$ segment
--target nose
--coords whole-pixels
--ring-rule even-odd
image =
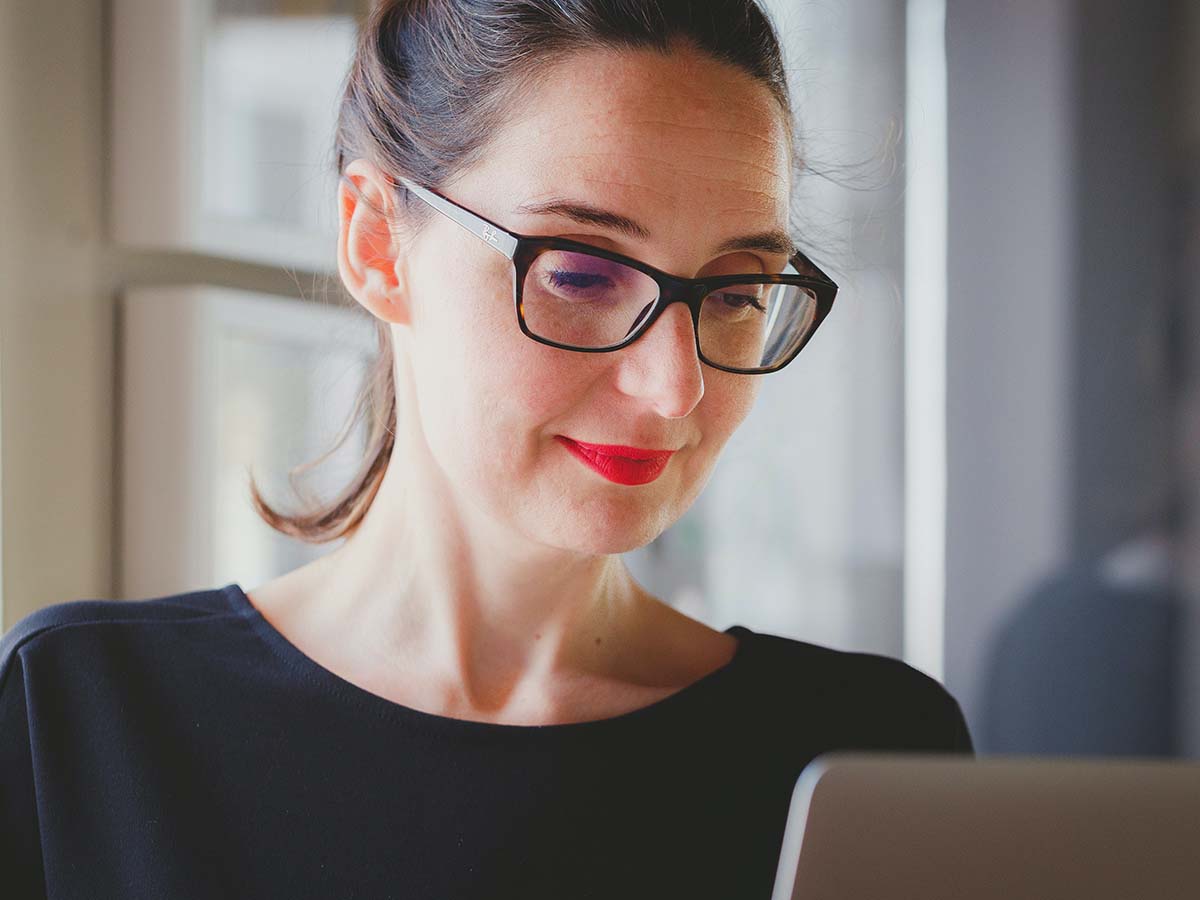
[[[698,357],[696,334],[689,307],[683,301],[669,304],[654,324],[633,343],[617,353],[621,358],[618,387],[626,394],[645,397],[653,402],[659,414],[667,418],[681,418],[687,416],[699,402],[704,392],[702,365]]]

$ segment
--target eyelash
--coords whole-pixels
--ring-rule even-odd
[[[567,279],[571,277],[589,279],[597,279],[586,287],[592,287],[601,281],[610,281],[602,276],[593,273],[577,272],[573,272],[565,270],[555,269],[548,273],[556,286],[564,286],[579,289],[585,286],[577,284],[570,284]]]

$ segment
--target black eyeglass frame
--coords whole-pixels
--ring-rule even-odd
[[[514,299],[519,327],[527,337],[545,345],[578,352],[610,352],[627,347],[648,330],[671,303],[684,301],[690,309],[698,358],[710,367],[737,374],[757,375],[777,372],[791,362],[807,344],[830,311],[839,287],[797,248],[788,263],[798,272],[809,268],[815,275],[763,274],[722,275],[702,278],[684,278],[667,273],[641,261],[606,249],[566,238],[526,235],[509,231],[475,212],[403,177],[398,177],[397,181],[440,213],[464,228],[512,262],[514,269]],[[618,344],[599,348],[589,348],[563,344],[533,333],[526,324],[522,306],[523,286],[533,260],[547,250],[564,250],[587,254],[623,264],[650,276],[658,285],[659,295],[637,329]],[[704,297],[723,286],[749,284],[789,284],[812,289],[818,306],[812,327],[797,347],[783,360],[768,368],[740,368],[716,364],[705,357],[700,347],[699,318]]]

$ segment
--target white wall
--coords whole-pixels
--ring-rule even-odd
[[[1068,551],[1071,358],[1069,315],[1074,288],[1072,14],[1076,5],[1068,0],[1013,3],[950,2],[947,11],[949,154],[947,420],[946,682],[976,729],[980,714],[981,667],[995,628],[1034,581],[1065,559]]]
[[[53,4],[0,3],[0,337],[0,473],[3,532],[2,560],[3,626],[39,606],[106,588],[111,572],[112,312],[102,287],[103,173],[102,3],[62,0]]]

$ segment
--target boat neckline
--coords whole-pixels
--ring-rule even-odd
[[[672,715],[694,704],[726,683],[742,669],[747,657],[747,648],[756,633],[744,625],[732,625],[723,631],[738,638],[738,644],[730,660],[680,689],[647,705],[612,716],[566,723],[534,724],[500,723],[446,716],[402,704],[374,693],[338,675],[306,654],[265,618],[236,581],[221,588],[234,612],[245,619],[278,659],[311,682],[357,708],[386,720],[399,721],[427,731],[470,736],[590,735],[633,727]]]

